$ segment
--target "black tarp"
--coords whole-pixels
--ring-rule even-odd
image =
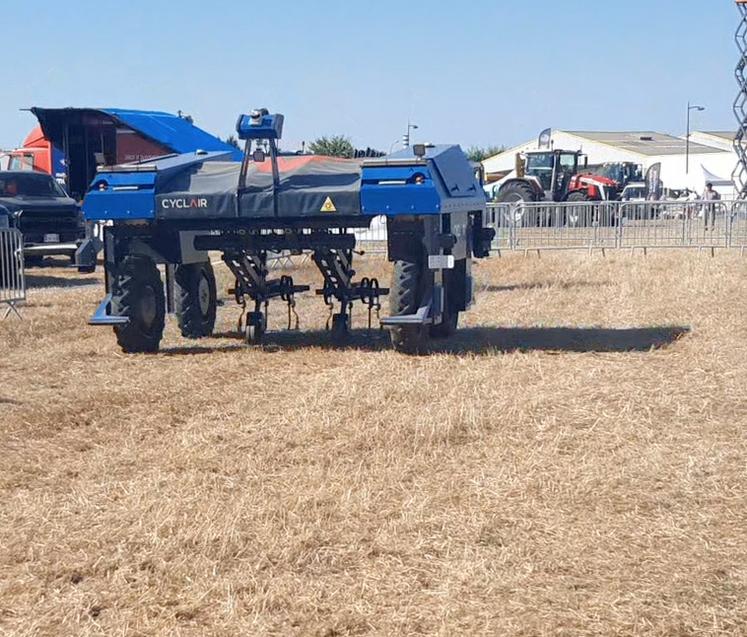
[[[156,201],[157,217],[162,218],[234,218],[273,217],[274,210],[271,162],[268,158],[265,162],[249,165],[245,189],[238,195],[240,164],[233,162],[206,162],[199,167],[179,174],[163,182],[158,182]],[[360,186],[361,172],[360,161],[304,155],[278,158],[280,182],[277,192],[278,217],[303,217],[327,214],[360,215]]]

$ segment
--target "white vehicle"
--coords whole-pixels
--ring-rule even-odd
[[[622,201],[637,202],[645,202],[647,198],[647,187],[645,182],[632,182],[625,186],[620,197]]]

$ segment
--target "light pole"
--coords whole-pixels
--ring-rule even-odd
[[[689,161],[690,139],[690,135],[691,111],[695,110],[699,112],[706,110],[705,107],[696,105],[691,105],[688,100],[687,111],[687,123],[686,146],[686,174],[689,175]]]
[[[405,135],[403,135],[403,147],[405,148],[409,147],[410,143],[410,134],[411,130],[415,130],[418,129],[418,125],[412,123],[408,121],[407,127],[407,131]]]

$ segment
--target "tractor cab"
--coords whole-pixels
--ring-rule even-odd
[[[603,164],[595,173],[600,176],[610,179],[617,184],[619,191],[622,191],[628,184],[644,181],[641,165],[633,162],[614,162]]]
[[[545,194],[544,198],[548,200],[559,201],[563,200],[568,192],[572,178],[578,173],[579,161],[582,154],[578,151],[548,150],[549,151],[530,152],[526,154],[524,175],[536,178]]]

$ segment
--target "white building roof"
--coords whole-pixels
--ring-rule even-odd
[[[733,149],[735,135],[735,131],[695,131],[691,133],[691,143],[694,142],[718,148],[724,151],[729,151]]]
[[[734,131],[698,131],[703,135],[709,136],[721,139],[725,141],[732,142],[735,140],[736,135]]]
[[[674,136],[653,131],[604,132],[572,131],[565,131],[570,135],[595,142],[610,145],[622,150],[641,155],[646,157],[685,154],[686,140]],[[698,143],[694,143],[691,138],[690,154],[704,154],[721,152],[720,149]]]

